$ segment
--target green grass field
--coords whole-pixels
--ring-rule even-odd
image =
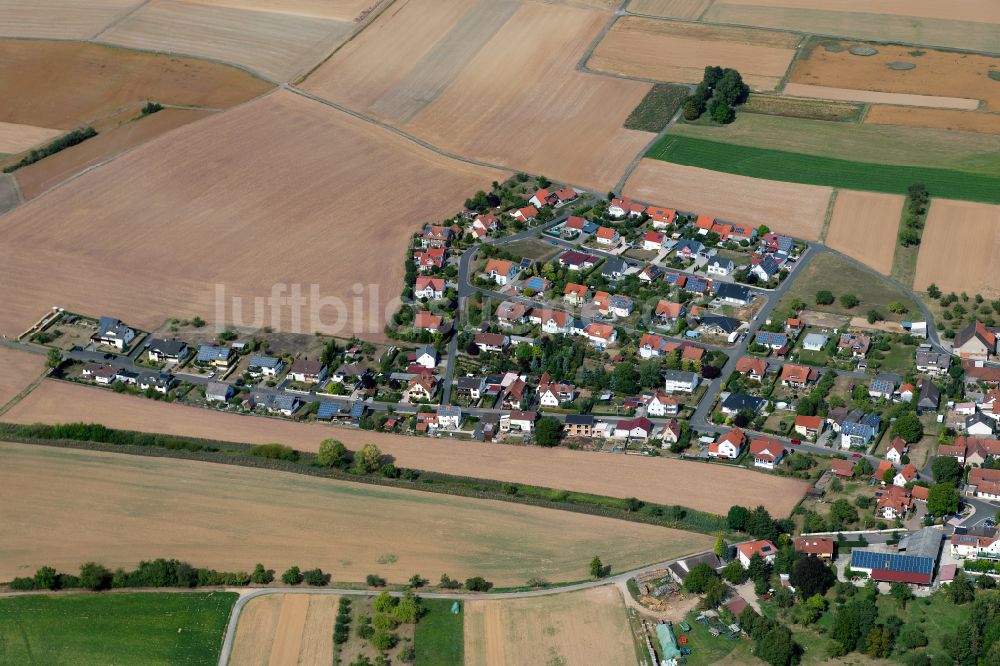
[[[773,180],[859,190],[905,194],[909,185],[919,182],[924,183],[933,196],[1000,204],[1000,176],[984,173],[912,166],[883,165],[766,148],[755,147],[669,134],[656,143],[646,155],[650,158],[727,173]]]
[[[208,665],[217,663],[229,614],[237,598],[235,593],[210,592],[206,593],[117,593],[10,597],[0,599],[0,664],[63,664],[86,665],[128,664],[133,665],[204,664]]]
[[[420,666],[461,666],[464,662],[464,604],[460,604],[462,611],[456,615],[451,612],[453,602],[448,600],[434,600],[424,599],[421,604],[429,611],[419,621],[415,628],[414,645],[416,654],[415,665]]]
[[[624,128],[657,133],[661,132],[690,93],[690,87],[681,85],[661,83],[654,85],[624,122]]]

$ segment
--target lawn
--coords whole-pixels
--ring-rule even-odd
[[[683,633],[678,624],[674,626],[679,641],[681,635],[689,637],[686,646],[691,649],[692,654],[686,657],[686,665],[691,666],[698,666],[718,663],[724,661],[731,664],[740,663],[759,663],[751,657],[752,642],[747,640],[730,640],[724,635],[715,638],[710,634],[706,625],[696,621],[697,611],[687,614],[686,621],[691,627],[691,631]]]
[[[669,134],[656,143],[646,155],[653,159],[733,174],[772,180],[859,190],[905,194],[910,184],[922,182],[934,196],[991,203],[1000,203],[1000,176],[966,171],[909,166],[887,165],[874,166],[870,163],[714,141]]]
[[[94,594],[8,597],[0,600],[0,663],[19,664],[217,664],[228,616],[238,596],[233,593],[212,592],[208,593],[176,593]]]
[[[884,356],[879,367],[879,371],[892,372],[904,375],[911,370],[915,370],[915,355],[916,347],[898,342],[892,342],[889,351],[884,352]]]
[[[464,663],[464,604],[460,604],[461,610],[457,615],[450,612],[454,601],[423,599],[422,604],[427,611],[415,627],[414,645],[416,654],[415,665],[460,666]]]
[[[657,133],[661,132],[691,92],[688,86],[659,83],[654,85],[624,122],[624,128]]]
[[[889,283],[877,277],[874,273],[864,270],[834,254],[824,253],[814,257],[803,273],[797,277],[779,304],[779,308],[786,308],[795,297],[804,301],[809,309],[848,315],[864,317],[872,309],[876,309],[885,319],[895,321],[905,320],[919,315],[919,309],[914,300]],[[837,299],[832,305],[816,305],[816,293],[823,290],[829,290]],[[840,306],[839,297],[849,292],[860,298],[860,304],[850,309]],[[888,304],[898,302],[907,307],[907,312],[899,314],[888,312]]]
[[[503,249],[514,255],[542,262],[547,261],[560,252],[562,248],[544,241],[535,239],[524,239],[503,246]]]

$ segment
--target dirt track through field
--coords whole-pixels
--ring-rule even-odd
[[[480,574],[499,586],[522,585],[533,576],[555,582],[586,579],[588,562],[595,552],[620,571],[706,549],[714,540],[710,536],[546,508],[338,481],[277,471],[189,461],[26,445],[0,444],[4,483],[0,485],[0,579],[7,580],[46,563],[63,571],[75,571],[83,561],[98,561],[111,568],[135,566],[140,560],[171,556],[199,566],[231,571],[251,571],[257,561],[279,573],[294,565],[304,570],[320,567],[337,581],[363,581],[368,574],[377,573],[396,585],[417,573],[436,581],[444,572],[459,580]]]
[[[976,110],[980,104],[978,99],[959,98],[885,92],[845,88],[840,88],[798,83],[787,83],[784,89],[784,94],[791,96],[818,99],[842,100],[897,105],[966,110]]]
[[[436,222],[456,212],[465,198],[505,174],[445,158],[377,127],[292,93],[279,92],[175,130],[0,217],[0,281],[11,286],[0,320],[0,332],[16,335],[54,304],[85,314],[111,314],[147,331],[157,327],[168,317],[218,319],[259,328],[265,326],[309,334],[322,329],[358,334],[379,341],[402,287],[403,261],[412,233],[423,223]],[[295,296],[295,288],[305,301],[297,321],[290,305],[267,306],[264,299]],[[71,266],[73,270],[52,271],[51,266]]]
[[[886,275],[891,273],[902,210],[905,200],[905,196],[879,193],[839,190],[825,243],[834,248]]]
[[[1000,272],[1000,206],[933,198],[921,242],[914,284],[915,289],[924,290],[931,284],[935,284],[944,292],[980,294],[989,299],[1000,297],[1000,282],[995,278]]]
[[[799,238],[816,240],[822,230],[832,188],[771,181],[722,173],[645,158],[627,181],[624,191],[626,195],[645,202],[714,216],[724,220],[757,226],[765,224],[775,231],[792,235]]]
[[[324,438],[339,438],[350,450],[358,450],[366,443],[376,443],[384,453],[391,455],[399,466],[465,476],[488,478],[618,497],[635,496],[647,501],[680,505],[724,515],[732,504],[764,505],[776,516],[786,516],[802,496],[807,484],[799,481],[732,467],[674,460],[535,447],[507,446],[395,435],[315,424],[297,424],[282,420],[226,414],[204,409],[169,404],[56,381],[46,381],[4,418],[17,423],[93,421],[96,415],[110,427],[255,443],[281,442],[306,451],[316,451]]]

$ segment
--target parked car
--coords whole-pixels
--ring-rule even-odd
[[[799,439],[791,439],[790,441],[792,445],[801,445],[802,443],[803,442]]]
[[[853,455],[852,453],[852,458],[853,458],[857,459],[862,457],[863,456],[859,453],[854,453]]]

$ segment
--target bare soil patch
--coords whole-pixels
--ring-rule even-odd
[[[4,17],[0,25],[0,37],[26,37],[68,39],[86,39],[97,33],[117,17],[123,15],[140,4],[142,0],[0,0],[0,16]]]
[[[74,571],[83,561],[96,560],[112,568],[135,566],[140,559],[175,557],[203,567],[250,571],[257,561],[280,572],[291,566],[320,567],[337,581],[363,581],[368,574],[377,573],[393,583],[402,583],[416,573],[436,581],[443,572],[461,580],[479,574],[498,585],[522,585],[533,576],[557,582],[587,578],[587,564],[596,552],[619,571],[710,547],[710,536],[537,507],[351,483],[274,471],[188,461],[5,443],[0,448],[5,480],[0,490],[0,576],[7,580],[46,563],[61,570]]]
[[[881,105],[871,105],[864,121],[866,124],[895,125],[941,129],[994,134],[1000,134],[1000,114],[944,109],[922,109]]]
[[[850,88],[831,87],[798,83],[787,83],[783,90],[784,94],[794,96],[818,99],[844,100],[895,105],[953,109],[976,110],[979,105],[979,99],[973,99],[873,91]]]
[[[617,497],[635,496],[643,500],[666,504],[676,504],[724,515],[732,504],[765,505],[774,516],[787,516],[807,487],[802,482],[741,469],[665,458],[653,458],[535,447],[510,446],[404,436],[222,413],[199,408],[173,405],[58,381],[46,381],[4,416],[6,420],[16,423],[94,421],[99,414],[99,421],[110,427],[252,443],[281,442],[305,451],[316,451],[324,438],[339,438],[351,451],[373,442],[385,453],[393,457],[399,466],[465,476],[486,478]]]
[[[671,82],[697,83],[702,79],[705,66],[739,67],[746,83],[757,90],[773,90],[785,73],[795,53],[794,49],[801,38],[795,34],[758,30],[698,25],[627,16],[618,20],[602,40],[586,65],[594,70]]]
[[[842,190],[838,193],[825,241],[827,245],[844,253],[887,275],[891,272],[904,199],[902,195]]]
[[[100,40],[131,47],[174,53],[183,53],[241,65],[275,80],[288,80],[312,66],[350,34],[354,27],[354,23],[294,13],[294,3],[290,3],[292,11],[262,11],[181,0],[152,0],[126,19],[99,35]]]
[[[0,347],[0,367],[4,368],[0,376],[0,407],[2,407],[24,389],[41,374],[44,368],[45,360],[43,355],[14,350],[7,347]]]
[[[925,106],[943,106],[935,103],[916,103],[930,96],[971,100],[986,100],[988,110],[1000,110],[1000,86],[989,79],[988,72],[1000,68],[1000,58],[973,54],[927,49],[918,57],[911,56],[912,46],[880,45],[877,55],[866,57],[853,56],[845,50],[824,48],[822,41],[796,61],[790,79],[791,83],[918,96],[914,101],[901,103]],[[914,62],[917,66],[910,70],[891,69],[889,65],[898,61]],[[885,99],[862,99],[866,101],[893,103]],[[838,42],[837,46],[848,46],[850,42]],[[958,105],[956,108],[977,108]]]
[[[94,124],[101,131],[98,120],[124,112],[127,117],[134,117],[146,100],[178,105],[216,109],[227,108],[261,94],[273,86],[233,67],[188,58],[158,55],[131,50],[78,42],[51,42],[32,40],[0,40],[0,98],[5,102],[0,107],[0,122],[23,123],[67,130],[86,124]]]
[[[993,298],[1000,296],[1000,285],[994,277],[1000,272],[1000,206],[934,198],[930,208],[920,247],[914,284],[916,290],[925,290],[932,282],[945,292],[981,293],[984,297]]]
[[[32,147],[49,141],[62,133],[60,130],[23,124],[0,122],[0,153],[6,153],[11,154],[18,153]]]
[[[274,631],[281,613],[284,595],[273,594],[253,599],[241,612],[233,644],[231,662],[235,664],[259,664],[263,666],[268,663],[275,637]]]
[[[223,289],[227,323],[308,333],[321,329],[349,337],[353,331],[379,341],[402,284],[404,256],[410,236],[420,221],[437,221],[453,213],[465,196],[503,177],[502,173],[450,160],[374,126],[291,93],[280,92],[176,130],[79,177],[1,218],[0,277],[10,288],[0,327],[5,334],[19,333],[46,309],[57,304],[79,313],[112,314],[135,326],[152,331],[168,317],[217,319],[217,284]],[[270,297],[274,285],[299,284],[302,296],[311,299],[312,284],[318,289],[313,305],[323,305],[317,298],[339,297],[343,306],[305,307],[296,325],[290,307],[262,310],[254,322],[253,297]],[[356,305],[354,285],[361,284],[360,306]],[[231,297],[244,297],[238,314]]]
[[[85,170],[171,130],[210,115],[211,111],[169,108],[149,116],[113,127],[82,143],[62,151],[15,172],[24,198],[31,199],[75,175]]]
[[[549,664],[621,664],[634,662],[635,650],[622,596],[617,587],[610,585],[588,590],[530,599],[472,601],[465,604],[464,628],[466,664],[470,666],[504,666],[508,664],[544,663]]]
[[[714,216],[729,221],[755,225],[766,224],[773,230],[807,240],[817,240],[823,226],[832,188],[764,180],[673,164],[648,158],[642,160],[627,182],[624,193],[638,200]]]
[[[339,597],[333,595],[273,594],[252,599],[241,612],[233,647],[232,663],[244,666],[285,666],[331,664],[333,657],[332,635]]]

